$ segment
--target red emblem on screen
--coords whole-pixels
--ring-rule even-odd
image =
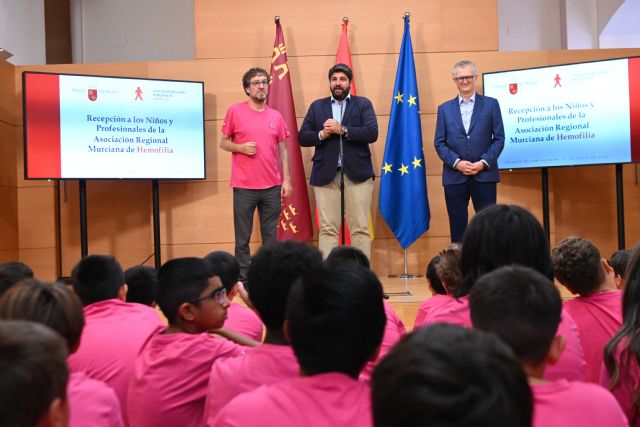
[[[513,95],[515,95],[517,93],[518,89],[518,84],[516,83],[512,83],[510,84],[509,85],[509,92]]]
[[[140,87],[137,87],[137,89],[135,91],[136,96],[134,100],[143,100],[142,95],[143,92],[142,91]]]
[[[98,96],[98,92],[97,89],[88,89],[88,97],[90,101],[96,101]]]

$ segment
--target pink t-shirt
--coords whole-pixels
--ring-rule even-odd
[[[569,426],[592,427],[621,427],[628,426],[627,419],[613,396],[607,390],[600,386],[592,383],[572,382],[561,380],[545,384],[532,384],[531,386],[534,397],[534,406],[533,427],[565,427]]]
[[[629,420],[630,424],[634,427],[640,427],[640,410],[633,407],[634,391],[640,387],[640,368],[635,357],[631,355],[629,369],[621,372],[620,378],[617,384],[611,391]],[[608,388],[610,380],[610,376],[603,362],[601,371],[600,380],[601,385]],[[618,365],[620,364],[621,352],[628,345],[626,340],[622,340],[623,344],[619,344],[616,350],[615,358]]]
[[[141,350],[135,361],[135,370],[130,384],[128,398],[128,413],[130,427],[180,426],[185,427],[204,425],[204,406],[210,369],[213,363],[219,358],[237,356],[244,353],[244,348],[223,338],[219,338],[207,333],[195,334],[181,333],[163,334],[164,328],[159,328],[150,337]]]
[[[556,364],[547,366],[543,376],[547,381],[555,381],[563,379],[571,381],[586,381],[586,366],[583,349],[578,330],[574,320],[568,312],[563,308],[557,334],[565,338],[566,345],[564,350]]]
[[[119,400],[125,424],[127,424],[126,409],[128,384],[133,373],[133,362],[139,350],[150,334],[163,323],[155,310],[148,306],[135,303],[126,303],[118,299],[110,299],[89,305],[84,308],[85,324],[82,334],[79,349],[73,354],[68,359],[71,372],[83,372],[90,378],[102,381],[114,390]]]
[[[383,300],[383,304],[386,317],[385,329],[381,343],[379,355],[375,361],[367,363],[360,374],[359,379],[363,381],[370,381],[373,370],[379,361],[385,357],[391,349],[406,333],[406,329],[403,323],[391,306],[392,305],[385,300]]]
[[[250,392],[240,395],[227,404],[209,426],[222,427],[302,427],[367,427],[372,425],[370,390],[367,384],[353,379],[342,373],[328,373],[288,380],[269,386],[263,386]]]
[[[463,327],[472,328],[469,305],[469,296],[466,295],[458,299],[451,298],[436,306],[425,315],[423,325],[439,323],[448,323],[458,325]]]
[[[603,351],[606,344],[620,328],[622,323],[622,291],[617,290],[606,292],[600,292],[584,297],[577,297],[564,303],[565,310],[570,314],[576,323],[583,347],[586,365],[587,381],[598,383],[603,360]]]
[[[230,186],[235,188],[252,189],[265,189],[282,184],[278,158],[278,143],[285,140],[289,135],[284,119],[278,111],[267,106],[264,111],[256,111],[252,109],[247,101],[232,105],[228,110],[222,126],[222,132],[234,143],[256,142],[256,153],[252,156],[241,153],[232,153],[232,164]]]
[[[224,327],[233,331],[251,338],[257,341],[262,341],[263,333],[263,323],[256,313],[249,309],[237,303],[231,302],[227,310],[227,318],[224,323]]]
[[[83,427],[87,426],[100,427],[121,427],[124,425],[119,401],[114,391],[103,382],[88,378],[84,373],[78,372],[70,374],[67,389],[67,396],[70,408],[69,427]]]
[[[205,419],[209,425],[218,413],[227,403],[240,394],[253,390],[263,385],[270,385],[284,380],[298,377],[300,370],[297,360],[291,347],[279,345],[263,344],[261,346],[249,349],[243,356],[222,359],[213,364],[210,374],[205,413]]]
[[[433,311],[442,305],[452,300],[453,298],[447,295],[435,294],[421,303],[418,309],[414,323],[414,329],[415,329],[423,325],[427,316]]]

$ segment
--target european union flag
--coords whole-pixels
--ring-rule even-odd
[[[402,247],[406,249],[429,228],[430,216],[426,184],[425,160],[423,152],[417,83],[409,25],[409,18],[405,17],[404,32],[395,83],[381,176],[379,206],[383,217]]]

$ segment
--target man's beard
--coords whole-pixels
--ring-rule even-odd
[[[337,86],[332,89],[331,91],[333,98],[337,100],[337,101],[341,101],[345,99],[348,95],[350,90],[350,86],[349,84],[346,88],[339,93],[336,93]]]

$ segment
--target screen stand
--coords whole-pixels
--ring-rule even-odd
[[[161,266],[161,244],[160,229],[159,206],[159,181],[155,178],[152,182],[153,208],[153,225],[154,247],[154,254],[155,266],[156,270],[159,270]]]
[[[616,178],[616,188],[617,210],[617,221],[618,243],[618,249],[625,249],[625,235],[624,212],[624,196],[623,173],[623,164],[615,164]]]
[[[80,212],[80,226],[81,248],[81,258],[87,257],[88,253],[87,222],[87,214],[86,191],[86,180],[79,180],[79,190]]]
[[[544,167],[541,170],[542,192],[542,199],[543,221],[543,227],[545,231],[548,241],[550,241],[550,227],[549,204],[549,191],[548,172],[548,168]]]

